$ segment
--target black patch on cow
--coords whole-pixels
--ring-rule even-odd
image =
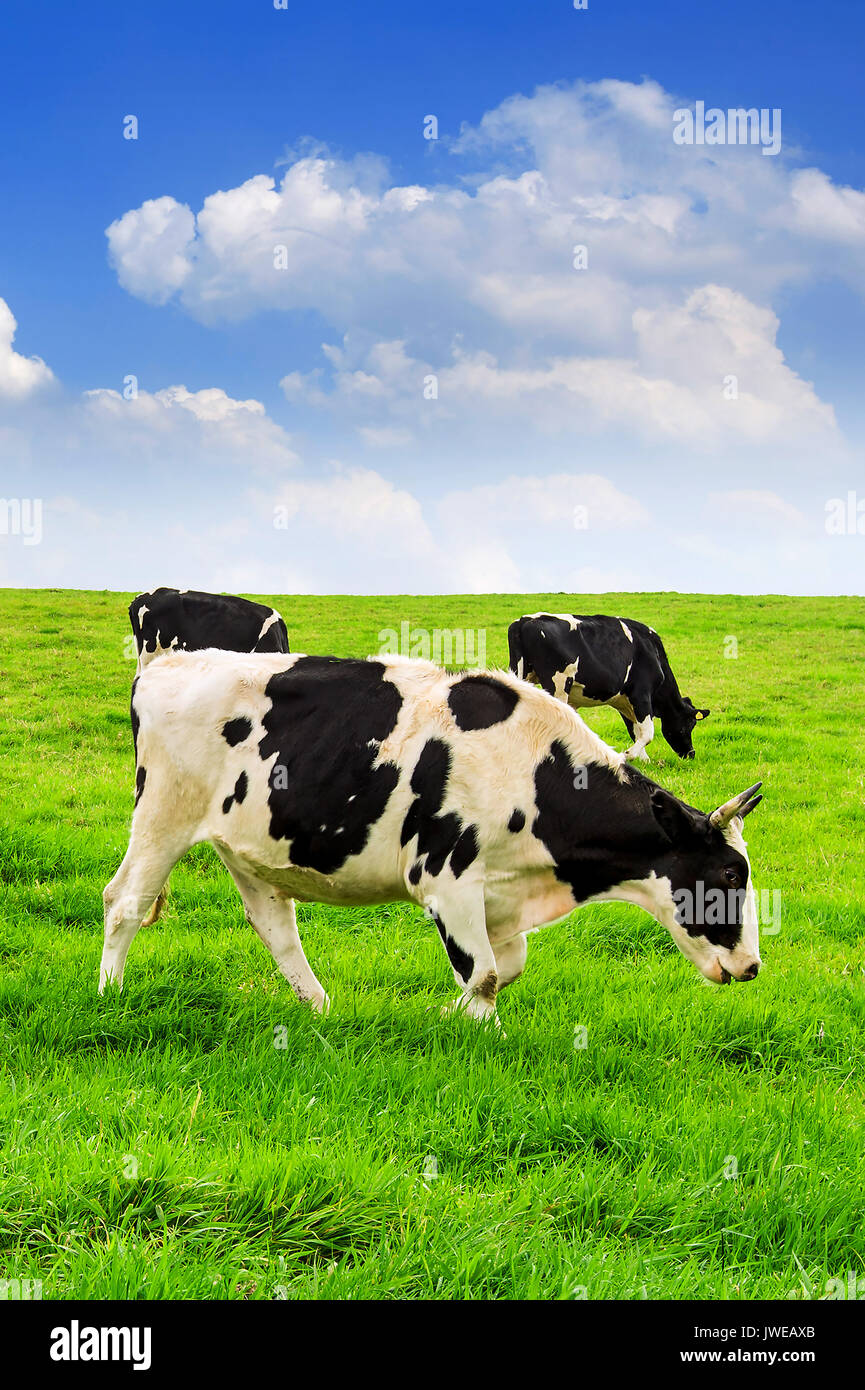
[[[509,718],[513,713],[519,701],[519,695],[507,685],[487,675],[471,675],[462,678],[451,687],[448,697],[448,703],[458,728],[464,731],[470,731],[488,728]]]
[[[660,878],[668,878],[674,895],[684,892],[695,907],[695,920],[679,921],[692,936],[704,936],[709,942],[732,949],[740,938],[743,891],[726,892],[728,871],[735,870],[743,889],[748,879],[748,864],[704,813],[686,804],[631,767],[621,780],[610,767],[588,763],[584,785],[574,786],[574,768],[563,744],[554,740],[548,755],[535,769],[537,815],[531,830],[546,846],[555,863],[555,876],[569,885],[577,903],[626,881],[644,879],[653,872]],[[711,922],[699,907],[699,902],[713,903],[708,894],[714,889],[725,894],[723,919]]]
[[[136,772],[136,789],[135,794],[134,805],[136,808],[144,789],[146,778],[146,770],[143,766],[139,766]]]
[[[574,682],[573,677],[569,676],[565,678],[564,687],[565,694],[569,694],[573,686]]]
[[[234,747],[246,740],[252,732],[252,723],[250,719],[244,716],[240,716],[227,721],[223,727],[222,734],[230,746]]]
[[[548,756],[535,767],[536,813],[531,832],[545,844],[554,861],[556,877],[569,884],[578,903],[627,879],[645,877],[662,856],[663,838],[648,804],[648,793],[637,797],[629,781],[621,782],[611,767],[589,762],[585,767],[585,785],[575,786],[575,768],[564,745],[558,739],[552,743]]]
[[[447,934],[444,924],[438,916],[434,914],[434,920],[452,966],[466,984],[474,969],[474,960],[472,956],[465,952],[451,936]]]
[[[182,591],[163,587],[136,597],[130,605],[129,614],[138,651],[155,652],[157,646],[191,651],[212,647],[243,652],[290,652],[285,622],[269,606],[228,594],[219,595],[195,590]]]
[[[478,856],[478,842],[476,830],[474,825],[468,825],[462,832],[450,856],[450,866],[455,878],[459,878],[463,873]]]
[[[133,680],[130,701],[130,717],[133,739],[134,751],[137,763],[137,742],[140,725],[140,720],[135,709],[134,703],[136,690],[139,678],[137,677]]]
[[[416,861],[409,871],[408,877],[409,881],[412,885],[416,885],[419,883],[422,873],[423,867],[421,861]]]
[[[239,804],[243,802],[246,796],[248,788],[248,781],[246,773],[242,771],[239,775],[236,781],[233,793],[224,800],[222,808],[224,814],[228,813],[235,802]]]
[[[451,764],[451,749],[440,739],[429,739],[425,744],[412,774],[410,785],[415,796],[405,816],[401,832],[401,845],[405,847],[416,835],[418,860],[425,856],[424,870],[433,877],[440,874],[450,855],[452,872],[458,877],[478,855],[478,843],[474,827],[466,827],[457,812],[440,813],[445,797]]]
[[[512,813],[507,826],[508,830],[513,833],[518,833],[524,828],[526,821],[525,813],[519,809],[515,809]]]
[[[276,756],[269,775],[270,836],[290,841],[291,864],[331,875],[366,847],[372,826],[381,818],[401,773],[394,763],[375,764],[380,743],[394,730],[403,699],[380,662],[314,656],[301,658],[289,669],[271,676],[264,691],[271,704],[262,722],[265,733],[258,745],[262,761]]]

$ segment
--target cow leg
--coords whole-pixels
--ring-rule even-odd
[[[290,984],[298,1001],[310,1003],[316,1012],[327,1012],[331,1002],[307,961],[297,928],[294,900],[278,889],[244,874],[219,854],[229,869],[244,902],[248,919],[263,943],[270,952],[280,971]]]
[[[430,902],[429,906],[452,966],[455,981],[462,991],[459,998],[443,1009],[444,1014],[462,1008],[473,1018],[482,1021],[493,1017],[498,1024],[495,1001],[498,985],[496,958],[487,934],[482,886],[478,885],[471,888],[457,889]]]
[[[633,760],[638,759],[645,762],[649,761],[646,749],[647,744],[651,742],[654,736],[654,724],[651,714],[634,725],[636,736],[633,745],[624,754],[625,760]]]
[[[498,991],[500,991],[519,977],[525,966],[527,955],[527,938],[525,933],[521,932],[505,942],[494,944],[494,949],[498,979]]]
[[[103,892],[104,916],[104,939],[100,970],[99,993],[103,993],[107,983],[112,980],[121,988],[127,953],[145,915],[154,903],[164,886],[173,867],[190,846],[188,841],[172,845],[160,844],[152,833],[142,833],[140,820],[133,828],[128,849],[118,870]]]
[[[625,725],[632,745],[635,743],[637,736],[634,722],[629,718],[620,710],[620,715]]]

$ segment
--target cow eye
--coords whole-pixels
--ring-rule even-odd
[[[742,880],[739,871],[733,868],[727,868],[724,872],[724,876],[728,884],[733,888],[737,888],[741,887]]]

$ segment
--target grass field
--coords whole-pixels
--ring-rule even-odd
[[[130,951],[123,995],[100,1001],[95,991],[102,936],[101,891],[125,852],[134,776],[128,715],[127,594],[0,591],[0,1142],[0,1278],[41,1278],[44,1298],[786,1298],[792,1288],[822,1296],[828,1279],[865,1271],[865,1161],[862,1090],[865,1025],[865,769],[861,748],[865,615],[862,601],[653,595],[330,598],[271,596],[287,620],[293,650],[361,655],[378,650],[385,627],[485,629],[489,664],[505,663],[507,621],[539,607],[622,613],[658,627],[683,690],[713,713],[695,732],[696,760],[682,764],[656,736],[649,775],[705,810],[762,778],[766,800],[746,824],[756,887],[780,893],[781,917],[762,938],[763,972],[752,985],[706,986],[655,920],[629,906],[593,906],[530,940],[527,971],[499,1002],[506,1039],[430,1009],[454,997],[451,972],[433,926],[408,906],[345,911],[312,905],[297,910],[306,954],[334,1003],[326,1019],[300,1008],[248,924],[233,886],[208,846],[195,850],[173,871],[170,903],[158,924],[139,933]],[[621,749],[627,736],[617,715],[599,710],[587,722]],[[586,1028],[587,1047],[574,1047],[577,1026]]]

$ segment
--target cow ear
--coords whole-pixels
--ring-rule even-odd
[[[695,822],[687,807],[663,788],[655,786],[651,794],[651,805],[656,821],[671,843],[680,843],[684,840],[692,838],[696,829]]]
[[[699,721],[708,718],[710,711],[709,709],[696,709],[696,719]]]

